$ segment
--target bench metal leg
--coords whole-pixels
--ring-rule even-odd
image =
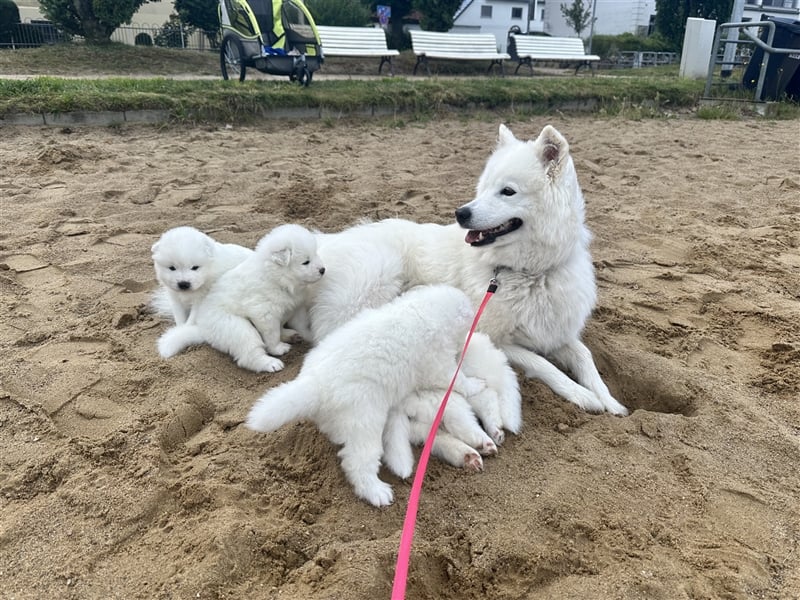
[[[382,56],[378,71],[381,75],[382,68],[385,63],[388,63],[390,76],[394,77],[392,61],[392,56]]]
[[[495,65],[499,66],[501,74],[501,76],[505,76],[503,61],[502,59],[494,59],[489,66],[487,73],[491,73],[492,70]]]
[[[518,72],[520,67],[524,64],[529,67],[531,75],[533,75],[533,70],[532,61],[530,57],[526,57],[518,59],[518,64],[515,70],[514,74],[516,75]]]
[[[420,64],[424,64],[426,71],[428,76],[430,76],[430,71],[426,55],[419,55],[415,64],[412,74],[415,75]]]

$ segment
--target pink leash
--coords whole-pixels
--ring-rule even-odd
[[[435,436],[439,427],[448,400],[463,362],[464,357],[478,322],[489,300],[497,288],[497,281],[493,278],[490,283],[483,300],[476,313],[467,337],[455,372],[449,386],[444,395],[421,452],[410,494],[401,536],[395,572],[391,600],[404,600],[405,596],[410,555],[415,529],[418,508],[422,485]]]

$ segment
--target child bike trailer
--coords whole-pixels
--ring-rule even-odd
[[[312,16],[301,0],[219,0],[219,15],[223,36],[220,51],[220,62],[223,79],[236,79],[244,81],[248,67],[273,75],[287,75],[291,80],[307,86],[311,81],[314,72],[320,68],[323,58],[319,35]]]

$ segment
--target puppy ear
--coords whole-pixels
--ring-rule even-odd
[[[154,255],[155,255],[158,250],[159,246],[159,242],[158,241],[154,243],[151,248],[151,254]]]
[[[561,168],[564,165],[569,154],[569,145],[566,140],[554,127],[547,125],[542,131],[534,143],[537,155],[541,163],[544,167],[546,174],[550,180],[554,180],[558,178],[560,174]]]
[[[515,137],[509,128],[505,125],[501,123],[499,127],[498,138],[498,148],[503,146],[515,140]]]
[[[283,249],[272,252],[271,257],[274,263],[282,267],[288,266],[291,258],[291,251],[288,247]]]

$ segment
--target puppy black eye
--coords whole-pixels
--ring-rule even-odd
[[[191,269],[193,271],[195,271],[199,269],[201,267],[197,266],[192,266]]]
[[[515,190],[509,187],[505,187],[501,190],[501,194],[504,196],[512,196],[516,194]]]
[[[303,262],[302,265],[305,265],[303,266],[310,264],[310,260],[307,260]]]
[[[177,268],[173,266],[169,266],[169,270],[171,271],[175,271],[176,269]]]

